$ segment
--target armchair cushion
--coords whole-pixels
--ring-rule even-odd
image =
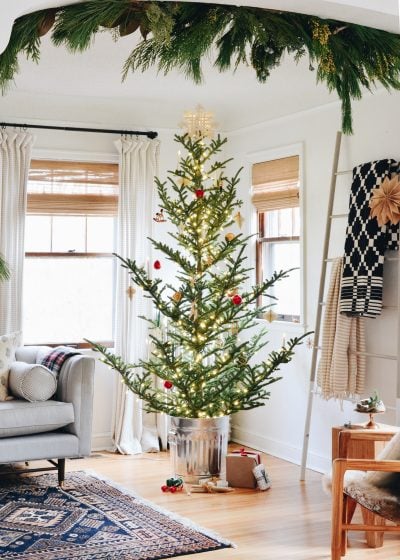
[[[68,425],[74,422],[74,409],[72,403],[67,403],[58,401],[50,400],[42,402],[30,402],[22,400],[12,400],[14,401],[0,402],[0,438],[6,438],[14,436],[33,434],[52,431]]]
[[[15,359],[15,352],[17,347],[20,344],[21,332],[16,332],[6,335],[0,336],[0,402],[5,401],[9,398],[8,383],[10,366]]]
[[[51,398],[57,390],[57,380],[56,375],[43,365],[31,364],[16,361],[12,363],[9,375],[9,390],[14,397],[21,398],[31,402],[45,401]]]
[[[344,488],[345,493],[352,498],[358,503],[374,513],[375,513],[386,519],[390,520],[396,523],[400,523],[400,491],[398,488],[392,489],[380,488],[367,482],[367,476],[360,476],[358,480],[354,479],[348,484]]]

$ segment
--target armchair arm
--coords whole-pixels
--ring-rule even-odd
[[[58,385],[55,398],[60,401],[73,403],[75,421],[64,429],[77,436],[79,440],[79,455],[84,456],[89,455],[91,450],[91,440],[93,405],[94,375],[94,367],[95,361],[93,357],[79,354],[68,358],[62,367],[58,377]],[[16,359],[28,363],[39,363],[52,348],[45,346],[26,346],[16,349]]]
[[[91,448],[92,419],[93,413],[94,371],[94,367],[95,361],[93,357],[82,355],[77,355],[69,358],[64,364],[60,372],[58,381],[57,398],[62,401],[72,403],[74,408],[74,413],[75,421],[64,429],[77,436],[79,440],[79,456],[86,456],[90,454]]]

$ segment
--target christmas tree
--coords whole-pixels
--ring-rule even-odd
[[[280,379],[277,375],[280,365],[290,362],[295,347],[303,337],[291,339],[277,351],[272,351],[259,362],[256,355],[265,345],[265,331],[258,329],[257,334],[246,338],[243,334],[256,325],[256,320],[270,305],[259,308],[256,303],[260,296],[267,294],[274,283],[287,276],[288,272],[277,272],[269,279],[249,290],[243,290],[252,269],[246,268],[244,252],[249,238],[228,231],[235,222],[241,227],[242,219],[240,212],[241,201],[237,200],[236,191],[240,170],[231,178],[225,176],[226,164],[232,160],[217,161],[215,157],[221,150],[227,139],[192,138],[187,134],[174,138],[184,148],[186,155],[180,158],[178,169],[169,172],[168,182],[156,181],[162,208],[155,221],[169,220],[177,230],[169,233],[175,241],[174,247],[159,240],[151,240],[154,248],[177,266],[176,285],[163,283],[161,278],[150,278],[145,268],[135,261],[121,258],[122,263],[128,270],[134,284],[140,287],[151,298],[155,308],[155,317],[143,318],[150,323],[150,337],[153,349],[148,359],[133,365],[128,364],[101,345],[92,344],[102,355],[102,360],[121,375],[126,386],[145,402],[145,410],[183,417],[199,418],[229,415],[238,411],[262,406],[270,395],[267,387]],[[160,334],[160,319],[167,323],[167,328]],[[162,268],[162,260],[156,260],[153,264],[156,270]]]

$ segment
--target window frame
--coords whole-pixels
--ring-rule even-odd
[[[250,226],[252,235],[254,233],[254,241],[251,247],[251,260],[252,266],[255,270],[254,278],[257,284],[261,281],[262,269],[262,243],[259,243],[260,222],[261,215],[253,205],[251,201],[252,185],[252,166],[257,163],[275,160],[293,156],[299,156],[299,204],[300,226],[300,235],[299,235],[300,255],[300,322],[296,322],[283,320],[276,320],[268,325],[269,330],[299,330],[304,331],[307,325],[306,310],[306,284],[305,251],[306,230],[305,226],[304,213],[305,203],[304,198],[304,179],[303,156],[304,149],[303,142],[289,145],[250,153],[246,155],[247,165],[247,174],[249,187],[249,202],[251,221]],[[298,241],[292,237],[281,237],[276,239],[276,242]],[[263,242],[270,241],[275,241],[275,239],[269,238],[263,238]],[[260,318],[259,321],[266,322],[266,319]]]
[[[52,151],[42,150],[33,150],[31,159],[35,160],[62,161],[74,163],[78,163],[119,164],[119,159],[117,155],[113,154],[88,154],[84,156],[80,153],[68,152],[57,153]],[[114,253],[84,252],[73,252],[25,251],[24,258],[61,258],[76,257],[89,258],[112,258]],[[90,344],[84,341],[66,342],[68,341],[55,343],[50,341],[45,343],[41,342],[40,345],[46,345],[50,347],[56,347],[62,345],[68,346],[79,349],[87,349],[92,348]],[[115,334],[115,326],[114,321],[116,301],[116,294],[114,289],[112,302],[113,316],[112,332]],[[105,340],[99,343],[108,348],[113,348],[115,345],[114,336],[112,340]],[[25,215],[31,215],[42,216],[46,215],[52,217],[57,214],[53,214],[28,213],[28,209],[26,206]],[[113,269],[113,280],[114,286],[116,279],[116,264],[114,258]],[[115,215],[114,226],[115,234],[117,226],[116,221],[117,215]],[[32,342],[28,342],[29,345],[38,345],[38,343]],[[85,237],[85,243],[87,247],[87,237]]]

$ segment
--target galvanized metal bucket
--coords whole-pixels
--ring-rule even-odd
[[[201,479],[215,476],[224,479],[226,471],[226,459],[229,431],[229,416],[210,418],[193,418],[171,417],[171,423],[168,437],[173,471],[176,477],[182,477],[186,483],[198,483]]]

